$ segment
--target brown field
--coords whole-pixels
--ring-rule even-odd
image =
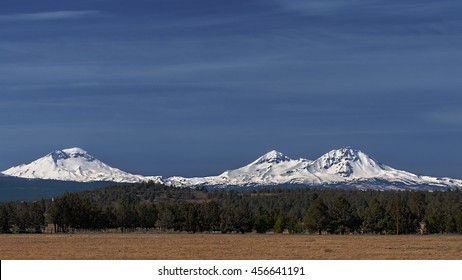
[[[170,260],[175,259],[302,259],[308,260],[313,259],[327,260],[331,259],[344,260],[377,259],[462,259],[462,235],[434,235],[418,236],[414,235],[400,236],[354,235],[343,236],[329,235],[266,235],[248,234],[244,235],[236,234],[54,234],[24,235],[2,234],[0,238],[0,260],[17,259],[135,259],[145,260],[160,259]]]

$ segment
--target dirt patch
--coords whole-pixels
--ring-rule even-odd
[[[179,259],[300,259],[312,260],[316,259],[325,260],[334,259],[338,260],[389,259],[443,259],[447,260],[462,259],[462,236],[441,235],[413,236],[398,236],[352,235],[346,236],[328,235],[324,236],[308,235],[208,234],[43,234],[39,235],[0,235],[0,260],[16,259],[139,259],[143,260],[162,259],[166,260]]]

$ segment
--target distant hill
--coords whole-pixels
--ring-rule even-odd
[[[80,182],[64,181],[50,180],[28,179],[5,176],[0,176],[0,201],[8,201],[25,200],[23,201],[38,200],[42,198],[46,199],[61,195],[67,191],[72,192],[86,190],[91,190],[114,184],[117,184],[113,182]]]

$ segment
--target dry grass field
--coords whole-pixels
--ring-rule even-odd
[[[30,235],[8,235],[2,234],[0,238],[0,260],[19,259],[140,259],[144,260],[161,259],[169,260],[174,259],[296,259],[338,260],[389,259],[462,259],[462,236],[441,235],[411,236],[396,236],[354,235],[344,236],[328,235],[324,236],[314,235],[266,235],[248,234],[244,235],[236,234],[52,234]]]

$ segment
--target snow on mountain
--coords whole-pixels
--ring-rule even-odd
[[[223,185],[260,185],[284,183],[292,170],[300,168],[305,168],[311,161],[304,159],[293,160],[279,152],[273,150],[247,165],[238,169],[226,171],[218,176],[188,178],[178,177],[171,177],[166,180],[171,184],[177,186]]]
[[[333,150],[323,155],[312,163],[308,168],[309,171],[319,177],[329,180],[335,179],[336,180],[342,180],[342,178],[372,178],[384,172],[387,168],[386,166],[382,165],[362,152],[347,147],[337,150]]]
[[[28,164],[23,164],[3,171],[2,174],[15,177],[34,179],[47,179],[67,181],[87,182],[98,181],[121,182],[132,183],[150,180],[161,182],[161,178],[157,176],[147,177],[128,173],[116,168],[111,167],[95,158],[83,149],[77,148],[69,148],[71,149],[57,150]]]
[[[181,187],[209,186],[220,187],[242,187],[288,185],[318,186],[337,188],[371,189],[382,190],[398,189],[421,190],[430,190],[462,188],[462,180],[424,176],[420,176],[384,165],[360,151],[348,147],[333,150],[312,161],[304,158],[292,159],[277,151],[271,151],[245,166],[237,169],[226,171],[218,176],[186,178],[177,176],[164,179],[159,176],[150,176],[134,175],[109,166],[95,158],[80,148],[74,148],[55,151],[29,164],[25,164],[11,168],[2,172],[5,175],[24,178],[39,179],[47,179],[83,182],[99,181],[122,182],[133,183],[151,180],[169,185]]]
[[[404,171],[398,170],[382,164],[360,151],[347,147],[331,151],[312,161],[305,159],[294,160],[276,151],[269,152],[246,166],[233,170],[227,171],[217,176],[194,178],[172,177],[166,180],[172,185],[185,187],[196,186],[217,186],[221,187],[232,186],[240,186],[244,187],[253,186],[288,185],[298,185],[342,187],[342,186],[360,189],[435,189],[462,188],[462,180],[456,180],[448,178],[438,178],[426,176],[420,176]]]
[[[347,147],[340,149],[331,151],[323,155],[312,163],[308,168],[308,171],[313,174],[325,183],[330,183],[368,181],[375,181],[388,182],[392,185],[406,185],[410,186],[429,185],[444,187],[462,187],[462,180],[455,180],[448,178],[438,178],[427,176],[420,176],[404,171],[396,169],[380,163],[367,155],[361,151]]]

